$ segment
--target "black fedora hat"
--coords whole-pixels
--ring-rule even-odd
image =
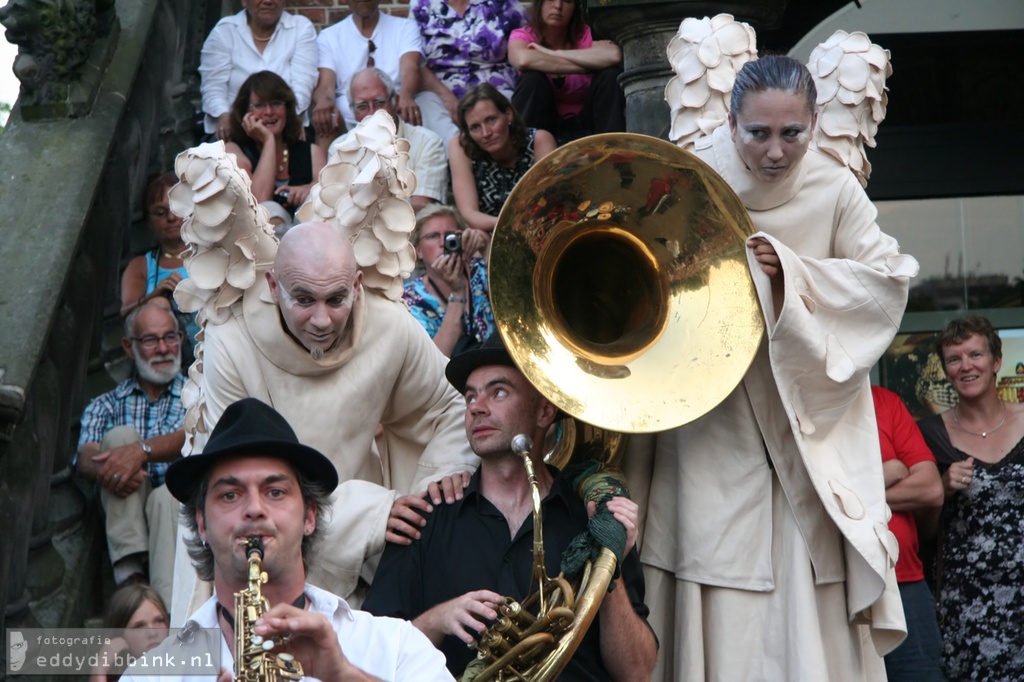
[[[322,485],[328,494],[338,486],[338,475],[335,467],[327,457],[315,449],[301,444],[293,430],[281,414],[268,405],[255,398],[245,398],[229,406],[219,420],[202,452],[174,461],[166,471],[165,482],[172,495],[181,502],[189,502],[207,469],[214,464],[230,456],[274,456],[285,460],[308,478]]]
[[[445,373],[448,380],[459,392],[464,394],[467,380],[472,372],[481,366],[496,365],[516,367],[497,330],[477,348],[466,351],[452,358],[447,365]]]

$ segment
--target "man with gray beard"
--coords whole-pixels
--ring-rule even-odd
[[[168,604],[171,600],[177,506],[163,484],[165,472],[170,462],[178,458],[184,441],[183,425],[185,413],[181,400],[184,377],[180,374],[182,335],[176,319],[163,298],[135,309],[125,321],[124,352],[134,361],[136,373],[112,390],[95,398],[83,413],[75,468],[82,477],[99,482],[101,500],[106,516],[106,533],[115,582],[119,585],[146,580],[146,564],[148,560],[149,580]]]

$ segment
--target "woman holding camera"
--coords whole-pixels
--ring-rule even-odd
[[[449,357],[479,345],[494,331],[494,322],[489,301],[489,287],[484,259],[476,255],[488,249],[490,238],[483,231],[470,228],[455,208],[440,204],[430,204],[418,212],[416,226],[410,238],[424,270],[423,275],[406,283],[403,298],[413,315],[426,330],[442,353]]]
[[[302,124],[296,112],[296,100],[294,92],[281,77],[271,71],[261,71],[250,76],[242,85],[232,105],[231,140],[225,147],[228,152],[235,154],[239,167],[248,173],[252,182],[252,193],[258,202],[277,201],[292,213],[304,202],[326,161],[326,154],[323,149],[302,139]]]

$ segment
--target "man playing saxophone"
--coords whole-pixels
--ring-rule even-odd
[[[250,398],[230,405],[213,431],[203,453],[183,459],[167,470],[167,489],[183,504],[182,518],[192,534],[188,542],[189,554],[200,577],[213,582],[215,595],[193,614],[181,633],[171,637],[150,653],[156,659],[190,644],[194,635],[217,638],[221,655],[221,669],[216,682],[240,679],[229,671],[263,668],[267,670],[241,679],[261,681],[297,679],[290,670],[303,669],[307,680],[318,679],[327,682],[361,682],[369,680],[451,681],[442,657],[424,636],[407,622],[377,618],[349,607],[343,599],[304,581],[330,508],[329,495],[338,486],[338,473],[323,453],[301,444],[283,417],[263,402]],[[130,681],[174,682],[174,675],[148,676],[140,661],[121,679]],[[253,608],[235,608],[237,603],[251,604]]]
[[[422,498],[409,496],[398,499],[388,522],[389,539],[364,608],[375,614],[408,618],[446,654],[449,670],[458,677],[475,654],[465,645],[474,641],[497,616],[503,594],[519,600],[527,596],[533,575],[533,493],[522,457],[514,450],[512,442],[521,433],[534,443],[530,452],[542,501],[545,567],[548,576],[558,575],[560,556],[573,537],[587,527],[588,510],[568,479],[543,463],[543,438],[559,411],[532,386],[515,365],[496,333],[481,348],[459,355],[448,363],[445,376],[466,397],[466,431],[471,447],[483,462],[457,502],[432,507]],[[625,497],[613,497],[606,507],[626,529],[626,551],[620,579],[604,599],[597,616],[559,679],[563,681],[590,680],[649,680],[657,649],[656,638],[646,622],[643,579],[635,549],[637,505]],[[415,539],[409,545],[392,544],[403,533]]]

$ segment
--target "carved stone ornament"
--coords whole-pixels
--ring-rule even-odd
[[[20,48],[12,69],[21,82],[20,99],[22,117],[26,120],[84,116],[90,111],[106,66],[115,46],[118,32],[113,0],[11,0],[8,4],[0,9],[0,24],[6,27],[6,39]]]

